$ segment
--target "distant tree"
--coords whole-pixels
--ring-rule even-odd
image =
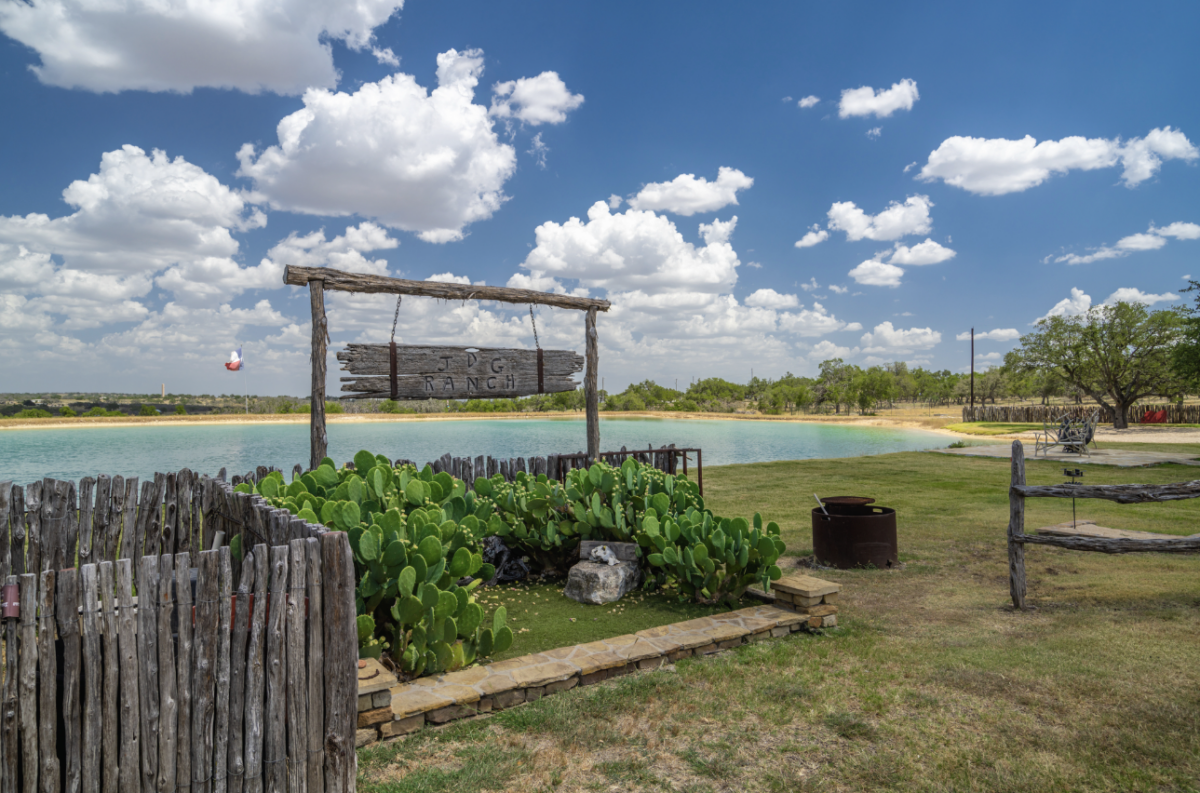
[[[345,412],[343,405],[339,402],[333,402],[325,401],[325,410],[326,414],[341,414]]]
[[[1196,293],[1193,307],[1183,307],[1180,312],[1185,315],[1180,339],[1172,354],[1172,367],[1178,377],[1190,393],[1200,393],[1200,281],[1189,280],[1189,287],[1179,291],[1186,293]]]
[[[1039,321],[1034,332],[1021,337],[1020,354],[1026,365],[1061,377],[1069,387],[1074,387],[1114,413],[1114,428],[1127,428],[1129,408],[1139,399],[1150,395],[1169,396],[1178,393],[1182,386],[1173,364],[1174,349],[1183,335],[1185,325],[1183,315],[1177,310],[1150,311],[1145,305],[1120,302],[1111,306],[1101,306],[1074,317],[1050,317]]]
[[[153,406],[149,404],[142,404],[138,412],[138,416],[155,416],[159,415],[159,411]]]
[[[174,415],[187,415],[187,411],[185,406],[181,403],[176,405],[174,409]]]
[[[63,406],[59,412],[61,417],[69,417],[67,418],[75,417],[79,414],[69,406]]]

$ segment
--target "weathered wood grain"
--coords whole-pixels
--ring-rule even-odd
[[[61,569],[62,565],[57,564],[58,547],[61,543],[61,523],[55,519],[60,509],[60,499],[63,494],[58,489],[59,482],[51,478],[44,478],[41,482],[39,520],[40,556],[39,572]]]
[[[78,538],[80,514],[77,502],[77,490],[74,482],[65,482],[65,489],[66,493],[65,512],[62,519],[64,528],[64,544],[61,558],[63,567],[77,567]]]
[[[1063,484],[1057,485],[1013,485],[1013,490],[1025,497],[1045,497],[1111,500],[1123,504],[1143,503],[1189,499],[1200,497],[1200,479],[1188,482],[1159,485],[1148,484],[1104,485]]]
[[[310,292],[312,347],[311,365],[310,420],[310,469],[315,470],[326,455],[327,443],[325,408],[328,326],[328,322],[324,306],[324,282],[320,280],[312,280],[306,277],[303,282],[308,285]],[[285,268],[285,282],[288,274]]]
[[[19,681],[18,691],[19,705],[21,765],[23,793],[37,793],[40,789],[39,783],[38,698],[38,669],[39,665],[37,635],[38,575],[30,573],[20,575]]]
[[[227,774],[230,734],[231,622],[233,574],[230,548],[225,546],[218,549],[218,568],[217,641],[215,668],[215,717],[213,767],[213,793],[226,793],[228,786]]]
[[[587,310],[585,321],[585,332],[587,367],[584,382],[586,417],[587,452],[590,459],[595,459],[600,449],[598,402],[598,334],[596,325],[597,315],[595,308]]]
[[[137,505],[137,512],[132,525],[133,531],[131,536],[127,530],[122,537],[122,555],[134,559],[141,559],[147,555],[152,555],[146,542],[146,535],[151,513],[154,509],[155,495],[155,483],[151,480],[142,483]],[[139,560],[137,571],[137,584],[140,590],[142,565]],[[131,544],[127,551],[124,546],[125,542]]]
[[[486,399],[523,397],[543,393],[569,392],[578,389],[579,383],[569,378],[561,377],[545,378],[542,392],[538,391],[536,375],[511,374],[471,377],[432,375],[397,378],[397,400],[451,399]],[[358,399],[385,399],[391,397],[390,384],[387,378],[343,378],[341,400]]]
[[[6,581],[8,577],[12,573],[11,558],[11,544],[9,527],[13,485],[11,481],[0,482],[0,582]]]
[[[80,481],[78,493],[79,497],[78,522],[77,521],[78,533],[78,567],[91,563],[93,525],[95,509],[94,494],[96,480],[91,477],[84,477]]]
[[[1164,553],[1200,553],[1200,538],[1158,539],[1134,539],[1036,534],[1019,534],[1014,537],[1015,542],[1059,547],[1073,550],[1098,552],[1116,554],[1149,552]]]
[[[160,703],[156,616],[159,570],[157,557],[148,555],[140,558],[137,582],[138,591],[137,626],[137,667],[139,671],[140,732],[141,738],[141,780],[143,793],[150,793],[157,789],[158,751],[158,737],[160,729]],[[149,498],[149,489],[154,487],[150,481],[143,484],[143,496]]]
[[[255,566],[253,553],[247,552],[243,558],[242,572],[234,602],[235,612],[233,619],[231,639],[228,756],[227,764],[228,774],[227,786],[229,793],[242,793],[245,764],[244,720],[246,689],[246,660],[248,640],[251,593],[253,589]]]
[[[132,560],[126,558],[115,562],[118,630],[118,649],[120,662],[119,705],[120,744],[118,774],[120,793],[138,793],[143,789],[140,765],[142,715],[140,685],[142,677],[138,643],[136,617],[132,591],[133,581]],[[155,740],[151,735],[149,741]]]
[[[247,652],[245,698],[244,793],[260,793],[263,789],[263,762],[264,716],[266,617],[270,586],[268,545],[255,545],[253,553],[254,571],[254,593]]]
[[[1023,534],[1025,499],[1017,490],[1025,484],[1025,464],[1023,446],[1019,440],[1012,443],[1011,462],[1010,517],[1007,531],[1010,580],[1010,593],[1015,609],[1025,609],[1026,583],[1023,546],[1015,538]]]
[[[163,554],[159,558],[156,616],[160,729],[158,733],[158,760],[156,790],[165,792],[173,790],[177,783],[176,771],[178,750],[177,746],[179,714],[175,649],[172,631],[172,618],[175,613],[175,600],[173,592],[174,572],[174,557],[170,554]],[[151,594],[151,590],[142,590],[140,599],[143,603]]]
[[[26,555],[27,530],[25,516],[24,487],[13,485],[11,489],[10,520],[10,552],[9,559],[11,575],[22,576],[27,572]]]
[[[58,705],[57,686],[52,683],[38,686],[38,728],[39,790],[43,793],[60,793],[60,765],[57,752],[58,730]],[[40,574],[37,666],[37,675],[40,681],[56,681],[58,669],[55,641],[55,617],[56,571],[46,570]]]
[[[287,649],[285,643],[286,602],[288,581],[288,547],[283,546],[270,548],[271,580],[270,606],[267,616],[266,647],[266,703],[264,756],[265,774],[264,782],[268,793],[281,792],[285,789],[288,774],[286,736],[287,716],[286,705],[287,683]]]
[[[163,521],[163,509],[166,496],[167,477],[164,473],[156,472],[153,481],[152,502],[148,504],[144,503],[140,507],[147,512],[148,517],[144,526],[144,541],[143,552],[147,555],[153,555],[157,556],[161,554],[161,537]]]
[[[447,300],[492,300],[511,303],[548,305],[581,310],[596,309],[607,311],[611,305],[608,301],[513,288],[410,280],[348,272],[322,267],[318,268],[290,265],[285,267],[284,283],[296,286],[310,285],[314,281],[323,282],[323,289],[364,293],[380,293],[424,296]]]
[[[26,571],[39,575],[42,571],[42,545],[41,532],[42,482],[36,481],[26,486],[24,491],[25,505],[26,563]]]
[[[356,788],[355,736],[357,713],[357,669],[351,661],[357,657],[357,636],[354,597],[355,583],[353,561],[347,535],[343,532],[327,532],[322,537],[322,558],[325,653],[325,793],[353,793]]]
[[[479,347],[471,345],[453,346],[405,345],[397,344],[397,377],[427,375],[465,377],[502,376],[515,373],[537,379],[537,349]],[[335,356],[342,364],[341,369],[355,376],[390,378],[390,346],[386,344],[366,344],[350,343]],[[542,350],[544,377],[568,377],[583,370],[584,358],[573,350]]]
[[[306,582],[307,564],[306,542],[295,538],[288,543],[288,586],[286,604],[286,639],[287,737],[287,793],[306,793],[308,737],[307,720],[307,695],[308,691],[307,668],[306,615],[307,586]]]
[[[100,724],[109,726],[101,732],[101,793],[119,793],[119,735],[126,727],[119,719],[119,677],[121,673],[121,660],[118,647],[118,618],[114,601],[115,591],[114,566],[111,561],[103,561],[98,565],[103,633],[103,650],[104,656],[102,690],[102,703],[99,714]],[[136,716],[131,724],[136,729]]]
[[[189,550],[191,525],[190,514],[192,479],[192,474],[189,469],[185,468],[176,473],[176,505],[174,553],[178,554]]]
[[[63,740],[63,793],[80,793],[82,782],[82,727],[81,698],[82,662],[79,607],[79,579],[77,570],[73,568],[58,571],[56,575],[56,587],[55,606],[58,635],[62,648],[62,688],[60,700],[60,716],[62,720]]]
[[[176,603],[176,682],[178,707],[175,770],[175,786],[177,791],[190,791],[192,784],[192,711],[194,692],[193,679],[194,657],[193,626],[193,599],[191,579],[191,555],[185,551],[174,555],[174,579]]]
[[[96,564],[85,564],[78,569],[82,593],[82,612],[81,619],[82,641],[82,670],[83,698],[82,702],[80,790],[84,793],[100,793],[102,777],[101,772],[102,742],[103,682],[101,644],[101,632],[103,628],[99,606],[99,595]]]
[[[323,590],[321,548],[320,540],[311,536],[304,540],[307,558],[308,634],[307,701],[308,706],[307,725],[308,731],[307,752],[307,793],[324,793],[324,775],[322,749],[324,737],[324,643],[322,594]]]
[[[113,519],[113,492],[114,478],[107,474],[100,474],[97,478],[93,524],[87,562],[94,563],[114,560],[108,548],[110,524]],[[81,537],[81,564],[84,563],[84,545]],[[119,507],[116,518],[119,523]]]
[[[20,750],[19,663],[20,650],[18,642],[19,617],[3,619],[4,641],[4,661],[5,671],[3,687],[0,691],[0,742],[4,746],[2,777],[7,791],[17,792],[20,772]],[[17,588],[18,612],[20,599],[19,578],[15,575],[9,575],[3,581],[8,586]]]
[[[197,580],[196,617],[194,634],[193,709],[192,741],[194,750],[192,763],[193,777],[193,793],[209,793],[214,772],[213,760],[215,704],[215,672],[217,643],[217,611],[221,607],[218,599],[219,583],[219,553],[215,551],[204,551],[200,554]]]
[[[176,551],[178,512],[177,498],[178,494],[178,473],[167,473],[164,478],[164,492],[162,501],[161,520],[157,550],[159,554],[173,555]]]

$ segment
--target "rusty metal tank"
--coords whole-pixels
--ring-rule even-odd
[[[875,506],[872,498],[843,496],[820,499],[826,510],[819,507],[812,510],[812,523],[814,555],[819,563],[842,569],[871,566],[882,569],[894,568],[899,564],[895,509]]]

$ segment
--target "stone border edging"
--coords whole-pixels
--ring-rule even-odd
[[[357,747],[414,732],[428,723],[435,725],[503,709],[576,687],[641,670],[655,669],[686,657],[710,655],[746,643],[836,625],[836,606],[823,603],[822,614],[805,614],[808,609],[788,610],[789,604],[754,606],[710,617],[703,617],[583,644],[564,647],[437,676],[421,678],[396,686],[396,678],[375,660],[360,670]],[[833,587],[834,597],[839,585],[820,582]]]

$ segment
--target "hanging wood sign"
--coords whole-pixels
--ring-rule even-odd
[[[395,356],[389,344],[350,344],[336,356],[350,376],[342,377],[342,399],[389,398],[402,400],[508,398],[576,390],[579,384],[571,376],[583,370],[584,358],[573,351],[408,345],[395,345]]]

